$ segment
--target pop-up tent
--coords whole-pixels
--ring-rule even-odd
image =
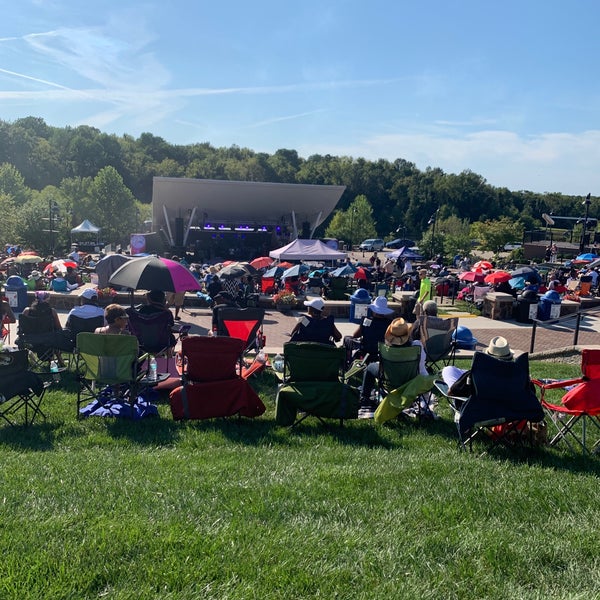
[[[304,239],[297,239],[289,244],[278,249],[268,252],[271,258],[282,260],[332,260],[345,259],[347,255],[343,252],[335,250],[318,240]]]
[[[71,234],[88,233],[99,233],[100,228],[92,224],[89,220],[85,219],[80,225],[72,229],[71,230]]]

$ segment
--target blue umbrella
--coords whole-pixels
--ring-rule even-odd
[[[263,274],[263,277],[267,278],[276,277],[280,277],[283,272],[284,272],[284,268],[280,267],[277,266],[270,269]]]
[[[281,278],[284,279],[288,277],[300,276],[302,274],[310,272],[310,266],[303,264],[298,264],[289,268],[282,273]]]
[[[346,264],[340,267],[339,267],[329,274],[333,277],[340,277],[353,275],[357,270],[357,268],[350,264]]]
[[[508,282],[511,287],[518,290],[523,289],[525,286],[525,278],[523,277],[518,276],[510,279]]]
[[[598,255],[594,253],[584,253],[579,255],[578,255],[575,260],[584,261],[588,261],[590,262],[598,258]]]

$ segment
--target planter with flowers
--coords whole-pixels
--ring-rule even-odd
[[[115,289],[108,287],[103,288],[97,288],[98,297],[98,301],[100,305],[107,305],[115,301],[117,295],[117,291]]]
[[[290,312],[296,305],[297,301],[297,297],[292,292],[285,290],[279,292],[273,296],[273,301],[277,309],[281,312]]]

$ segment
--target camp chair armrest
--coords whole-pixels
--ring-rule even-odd
[[[532,378],[532,383],[543,390],[556,389],[564,388],[569,386],[576,385],[585,381],[586,380],[580,377],[580,378],[565,380],[559,380],[546,383]]]

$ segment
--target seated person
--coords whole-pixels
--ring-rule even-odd
[[[441,370],[441,378],[448,386],[450,395],[456,394],[458,396],[462,396],[466,397],[470,395],[469,389],[461,383],[461,390],[459,391],[452,389],[454,385],[462,379],[469,370],[459,368],[453,365],[448,365]],[[492,338],[485,353],[500,360],[509,361],[514,360],[515,353],[511,350],[508,340],[500,335]]]
[[[292,330],[290,341],[294,342],[305,341],[318,342],[333,345],[342,339],[342,335],[335,325],[333,315],[324,316],[323,312],[324,306],[324,301],[320,298],[315,298],[311,300],[304,301],[304,305],[308,307],[308,316],[303,316]]]
[[[397,318],[390,323],[384,335],[384,343],[388,346],[400,347],[409,346],[417,346],[421,347],[421,356],[419,370],[419,374],[427,376],[428,374],[425,365],[425,357],[421,342],[415,340],[411,341],[411,334],[412,324],[408,323],[402,318]],[[359,418],[372,418],[378,404],[377,400],[372,397],[379,371],[379,361],[369,363],[364,372],[360,400]]]
[[[428,316],[428,321],[434,329],[436,327],[436,323],[440,325],[439,329],[444,329],[445,320],[439,317],[438,316],[438,307],[436,301],[430,300],[423,303],[423,314],[417,318],[413,324],[411,334],[411,339],[416,340],[420,340],[423,338],[421,329],[425,320],[425,316]]]
[[[146,303],[142,305],[138,305],[135,309],[140,315],[151,315],[164,312],[170,314],[169,325],[170,329],[174,327],[174,318],[166,303],[166,296],[164,292],[160,290],[151,290],[146,293],[145,297]],[[174,335],[171,335],[172,341],[171,347],[175,346],[176,341]]]
[[[80,305],[71,309],[67,316],[67,320],[65,326],[66,330],[70,328],[70,319],[73,316],[83,319],[95,318],[100,316],[104,317],[104,311],[98,304],[98,295],[96,289],[88,288],[79,293]]]
[[[106,325],[95,329],[94,333],[101,334],[129,335],[131,333],[127,330],[128,320],[129,318],[124,308],[117,304],[109,304],[104,311],[104,318],[106,322]]]
[[[67,271],[65,277],[68,284],[72,286],[74,285],[78,286],[82,284],[81,278],[77,272],[73,267],[67,267]]]
[[[50,295],[48,291],[36,291],[34,300],[30,306],[25,308],[21,314],[25,317],[30,317],[35,319],[35,331],[19,332],[27,336],[34,336],[37,334],[53,334],[44,340],[40,340],[34,350],[40,356],[46,354],[49,349],[54,350],[53,354],[61,367],[65,366],[61,354],[60,350],[72,351],[72,343],[68,335],[64,334],[60,320],[57,311],[49,303]]]
[[[78,284],[70,284],[60,272],[50,281],[50,289],[55,292],[66,292],[71,291],[78,288]]]
[[[352,356],[357,344],[362,358],[368,355],[367,362],[376,361],[378,356],[378,344],[384,340],[384,336],[392,320],[394,310],[388,307],[387,300],[384,296],[378,296],[374,300],[368,307],[368,312],[352,335],[344,337],[344,345],[346,349],[347,362],[350,363],[353,358]]]

